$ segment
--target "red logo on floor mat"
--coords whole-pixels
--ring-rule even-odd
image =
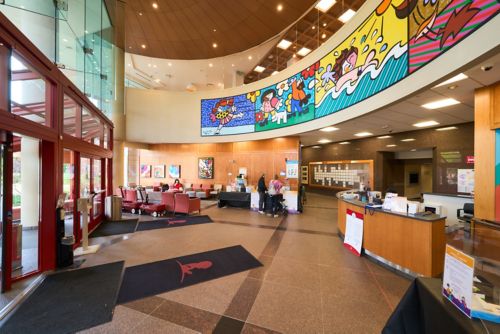
[[[192,270],[195,269],[207,269],[211,267],[213,265],[211,261],[203,261],[194,263],[184,264],[184,266],[181,262],[177,261],[176,261],[179,265],[181,269],[181,281],[179,282],[183,283],[183,281],[186,275],[192,275]]]
[[[171,220],[173,221],[168,221],[168,225],[172,225],[177,224],[185,223],[188,221],[184,220]]]

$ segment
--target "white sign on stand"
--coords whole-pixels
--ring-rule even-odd
[[[449,245],[446,246],[442,292],[444,296],[466,315],[470,318],[471,314],[473,277],[474,269],[474,258],[460,251]]]
[[[346,227],[344,241],[344,246],[353,253],[358,256],[361,256],[362,243],[363,237],[363,214],[347,209],[346,212]]]
[[[291,179],[297,179],[299,174],[298,169],[299,169],[299,165],[297,160],[287,160],[286,165],[286,178]]]

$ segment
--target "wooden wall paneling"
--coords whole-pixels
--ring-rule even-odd
[[[492,101],[492,91],[491,87],[485,87],[475,91],[475,117],[474,130],[475,174],[475,192],[474,196],[475,208],[475,216],[480,219],[484,219],[493,221],[495,217],[495,132],[491,130],[490,117],[490,113]]]
[[[491,95],[490,116],[490,125],[491,129],[496,129],[500,128],[500,82],[495,83],[491,88]]]

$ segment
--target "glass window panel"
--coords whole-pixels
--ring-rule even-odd
[[[90,177],[91,179],[90,172],[90,159],[88,158],[81,158],[80,161],[80,197],[86,197],[90,196],[91,189],[90,186]]]
[[[4,3],[9,6],[15,7],[21,9],[25,11],[29,11],[50,17],[54,17],[55,13],[55,1],[51,0],[5,0]]]
[[[94,104],[99,108],[101,108],[101,49],[102,10],[102,5],[100,1],[87,1],[85,11],[85,93]]]
[[[101,180],[102,182],[101,160],[93,159],[93,187],[94,192],[99,193],[102,189]],[[93,217],[95,218],[101,215],[103,211],[103,198],[104,198],[103,194],[98,194],[94,197],[93,204]]]
[[[11,58],[11,111],[12,113],[39,124],[48,125],[46,117],[47,108],[46,103],[46,83],[43,77],[26,64],[18,57],[14,55]]]
[[[13,158],[13,206],[12,210],[13,214],[12,230],[15,243],[15,253],[13,256],[13,266],[12,277],[18,277],[38,270],[38,251],[40,208],[40,140],[20,135],[14,135],[13,140],[14,147]]]
[[[103,147],[107,149],[110,148],[109,141],[110,133],[109,128],[105,125],[104,125],[103,142]]]
[[[54,17],[55,11],[54,1],[48,0],[27,0],[23,1],[25,9],[21,9],[21,1],[11,1],[7,0],[6,5],[0,5],[0,10],[23,34],[27,36],[32,43],[46,56],[52,61],[55,61],[55,45],[56,21]],[[36,10],[27,10],[33,6]],[[37,13],[39,9],[42,14]]]
[[[100,146],[102,141],[103,133],[103,125],[98,117],[85,108],[83,108],[82,117],[82,139],[86,141],[95,145]]]
[[[65,148],[64,152],[63,171],[63,191],[65,194],[65,202],[64,206],[65,212],[65,235],[73,235],[74,229],[73,222],[74,224],[74,211],[76,198],[75,177],[75,169],[74,152]]]
[[[81,137],[81,106],[78,104],[71,98],[64,94],[64,112],[63,127],[64,133],[76,137]]]
[[[67,10],[63,8],[58,9],[57,14],[58,23],[57,38],[57,62],[62,68],[63,73],[84,93],[84,62],[85,30],[85,19],[83,14],[85,9],[85,0],[69,0]]]

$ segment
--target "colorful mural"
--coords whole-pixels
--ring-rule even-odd
[[[428,63],[452,47],[489,20],[497,14],[500,9],[500,4],[498,0],[445,0],[441,1],[433,0],[420,1],[413,0],[404,2],[404,6],[400,6],[396,8],[398,17],[403,18],[408,18],[409,22],[409,56],[410,60],[409,67],[410,72],[414,71]]]
[[[305,122],[314,119],[315,100],[314,95],[314,76],[317,66],[313,65],[307,69],[286,80],[274,85],[253,93],[255,97],[256,110],[255,121],[255,131],[261,131],[270,130]]]
[[[302,123],[337,112],[364,100],[393,85],[447,51],[500,12],[500,0],[382,0],[374,11],[356,30],[334,49],[317,62],[286,80],[262,89],[237,96],[215,99],[201,100],[201,136],[207,136],[238,134],[270,130]]]
[[[320,67],[316,76],[316,118],[326,116],[355,104],[379,92],[398,81],[407,75],[408,62],[407,55],[407,24],[406,19],[399,19],[396,15],[395,4],[403,1],[383,1],[376,10],[362,23],[360,27],[347,38],[336,48],[320,60]]]
[[[202,100],[201,107],[201,136],[226,135],[254,132],[255,116],[255,106],[253,102],[247,99],[246,95],[239,95],[237,96],[214,99]]]

